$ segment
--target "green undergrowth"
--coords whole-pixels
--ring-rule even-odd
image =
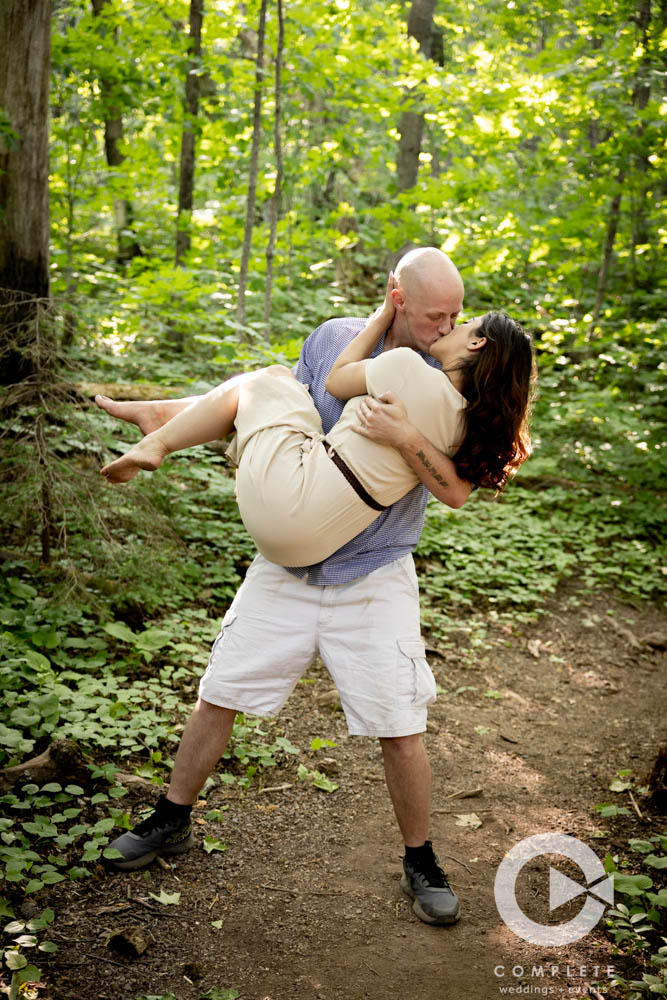
[[[665,529],[665,513],[652,502],[654,497],[621,500],[592,494],[588,489],[553,487],[537,492],[522,487],[519,479],[502,498],[494,501],[477,494],[458,512],[432,502],[417,553],[423,599],[423,623],[443,637],[449,632],[469,628],[477,618],[493,621],[507,618],[520,621],[531,620],[565,581],[575,581],[579,590],[613,589],[627,599],[656,599],[664,588],[664,575],[656,561],[656,547]]]
[[[610,829],[596,829],[594,836],[602,841],[612,835],[615,848],[604,857],[604,868],[613,881],[614,901],[604,914],[603,924],[612,943],[614,975],[607,983],[622,1000],[641,1000],[646,997],[667,996],[667,830],[643,799],[649,789],[637,783],[631,769],[621,769],[608,786],[616,801],[599,803],[594,810]],[[638,799],[642,804],[643,822],[638,830],[632,805]],[[627,836],[635,830],[640,836]]]

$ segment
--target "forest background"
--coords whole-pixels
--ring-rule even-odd
[[[294,363],[303,339],[330,314],[368,314],[379,301],[387,271],[406,246],[435,245],[450,253],[465,280],[467,313],[504,308],[534,335],[540,375],[532,456],[500,501],[481,491],[459,512],[432,503],[418,554],[426,634],[442,648],[456,644],[467,658],[483,647],[489,622],[532,622],[560,587],[576,603],[582,590],[606,588],[634,601],[656,601],[664,591],[664,571],[656,557],[666,521],[658,496],[665,465],[661,425],[665,275],[663,267],[665,9],[656,2],[414,0],[411,6],[358,0],[268,2],[103,0],[24,4],[3,0],[0,42],[0,297],[4,394],[1,479],[3,645],[0,684],[7,712],[0,726],[0,765],[12,767],[47,748],[54,734],[74,742],[110,786],[73,805],[80,783],[6,794],[3,833],[7,915],[16,897],[93,871],[114,825],[127,825],[127,814],[107,797],[124,794],[112,777],[119,767],[162,782],[217,621],[241,580],[254,549],[237,516],[230,474],[219,451],[199,449],[125,489],[109,490],[96,470],[132,436],[85,402],[96,387],[134,398],[197,393],[239,370],[276,361]],[[226,779],[246,786],[291,751],[283,737],[255,734],[250,720],[239,720]],[[46,150],[49,177],[27,167],[28,134]],[[41,819],[21,826],[18,818],[38,802]],[[110,804],[102,820],[85,819],[87,807]],[[29,979],[21,948],[16,946],[15,974]]]

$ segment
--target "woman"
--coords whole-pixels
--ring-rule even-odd
[[[410,348],[399,348],[368,358],[394,317],[394,278],[390,275],[384,304],[338,358],[326,382],[327,392],[348,402],[341,417],[325,440],[319,416],[306,388],[285,367],[275,366],[228,380],[150,434],[124,456],[101,469],[112,482],[128,482],[140,469],[155,470],[168,453],[236,433],[226,454],[238,465],[237,494],[241,516],[262,555],[282,566],[306,566],[320,562],[367,527],[385,509],[416,486],[419,478],[395,448],[376,443],[358,432],[357,397],[367,393],[381,400],[388,391],[400,397],[409,422],[455,462],[459,476],[475,484],[500,490],[529,454],[528,419],[534,365],[529,337],[506,315],[495,312],[457,327],[432,345],[430,352],[442,365],[442,372],[429,366]]]

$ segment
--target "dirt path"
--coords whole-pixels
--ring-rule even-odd
[[[602,800],[630,804],[607,789],[618,770],[627,766],[643,777],[657,749],[664,720],[664,654],[634,645],[610,617],[639,639],[664,627],[653,608],[629,608],[605,596],[573,608],[562,598],[540,624],[522,631],[491,630],[488,649],[467,667],[453,652],[430,656],[438,681],[446,691],[432,710],[426,739],[434,770],[433,842],[462,902],[462,920],[452,928],[432,928],[418,921],[399,888],[401,844],[383,782],[379,747],[371,741],[347,738],[342,714],[318,700],[332,685],[317,666],[297,690],[280,722],[289,738],[305,751],[314,735],[337,741],[335,749],[311,751],[263,779],[267,787],[289,783],[290,788],[271,792],[214,789],[204,810],[197,810],[197,828],[225,840],[227,852],[206,854],[199,846],[170,868],[153,865],[148,873],[105,876],[54,893],[60,949],[49,967],[48,986],[38,994],[51,1000],[133,1000],[144,993],[158,998],[171,991],[178,1000],[197,1000],[211,988],[238,990],[241,1000],[382,1000],[394,996],[419,1000],[497,1000],[503,987],[512,987],[515,995],[587,996],[586,985],[603,977],[615,958],[600,928],[575,945],[548,949],[522,943],[501,923],[493,898],[494,871],[507,850],[522,837],[547,830],[576,835],[591,845],[600,857],[614,847],[613,837],[591,839],[591,833],[608,828],[591,809]],[[535,864],[518,885],[522,907],[538,920],[548,894],[547,871]],[[142,928],[150,946],[140,958],[128,959],[104,947],[109,931],[120,926]],[[331,795],[296,780],[297,763],[325,767],[341,787]],[[229,806],[223,826],[202,820],[207,808]],[[148,895],[181,892],[178,906],[159,906]],[[475,813],[483,823],[477,829],[457,825],[457,815]],[[646,833],[638,819],[629,824],[627,836]],[[474,797],[451,799],[452,792],[481,789]]]

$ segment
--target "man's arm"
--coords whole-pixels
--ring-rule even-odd
[[[379,443],[395,447],[436,499],[454,509],[462,507],[472,491],[472,484],[460,478],[452,460],[422,435],[418,429],[408,421],[405,407],[394,393],[386,392],[378,400],[368,396],[364,397],[358,408],[361,424],[355,431]]]

